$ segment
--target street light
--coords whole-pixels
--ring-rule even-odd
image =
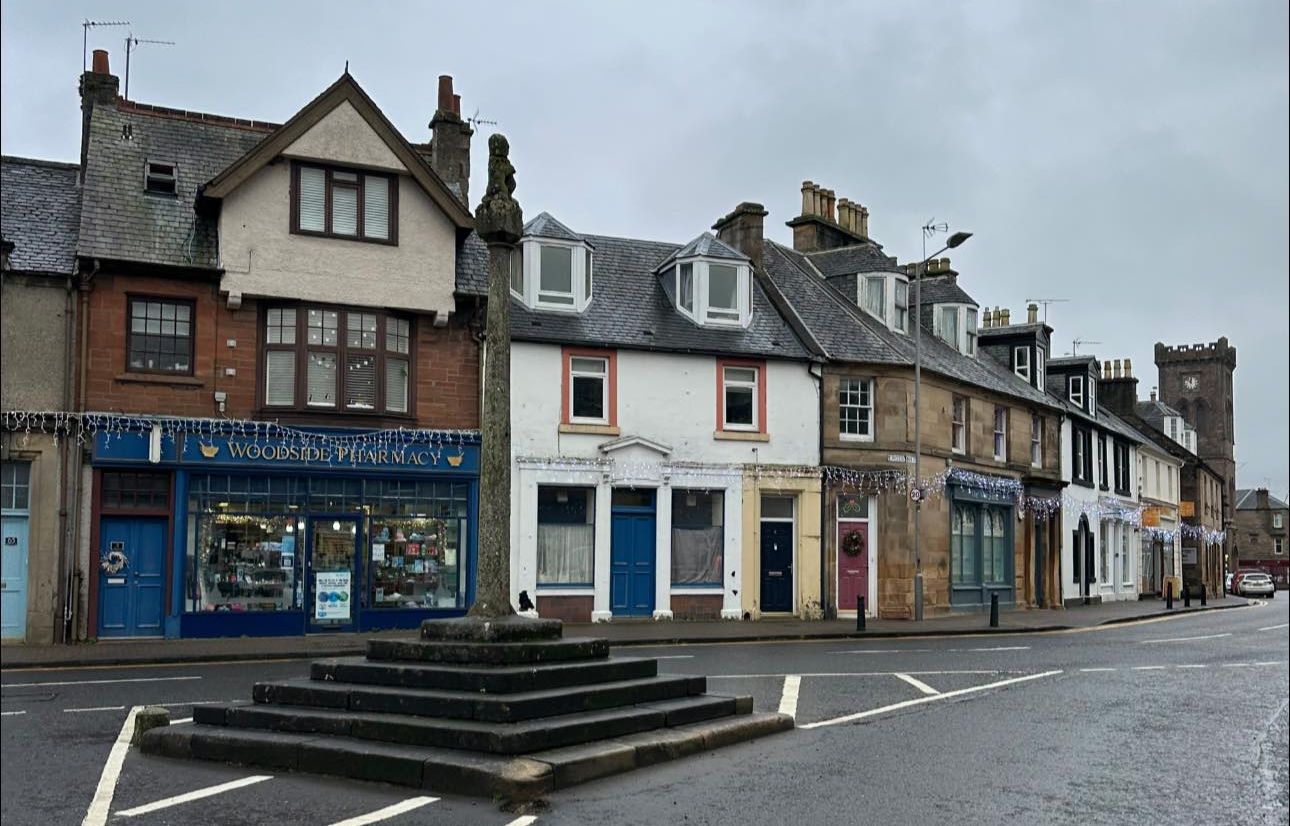
[[[926,249],[928,238],[937,233],[949,231],[947,224],[930,221],[923,227],[923,258],[914,273],[915,370],[914,393],[914,432],[915,436],[914,481],[918,495],[915,501],[914,549],[915,554],[914,603],[914,621],[923,620],[923,578],[921,564],[921,514],[922,496],[920,468],[921,456],[921,282],[927,268],[928,261],[946,250],[958,247],[973,235],[968,232],[955,232],[948,238],[945,246],[929,256]]]

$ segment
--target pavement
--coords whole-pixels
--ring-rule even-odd
[[[308,665],[302,661],[195,663],[5,672],[0,683],[4,719],[0,738],[0,820],[7,826],[56,823],[231,826],[235,824],[459,824],[463,826],[557,826],[561,824],[781,824],[787,822],[922,823],[954,818],[980,824],[1282,824],[1290,817],[1290,734],[1286,688],[1290,662],[1290,600],[1280,598],[1235,610],[1187,613],[1046,632],[1021,630],[1004,637],[863,638],[640,646],[630,654],[657,657],[664,672],[705,675],[713,692],[751,694],[758,710],[780,710],[796,717],[797,730],[556,792],[527,810],[504,810],[487,800],[421,793],[401,787],[143,755],[119,738],[133,706],[167,705],[179,726],[196,705],[247,698],[255,681],[302,676]]]
[[[920,621],[867,619],[865,631],[857,631],[855,618],[835,620],[762,619],[755,621],[682,621],[618,620],[607,623],[564,623],[564,636],[602,636],[616,646],[825,639],[899,638],[932,635],[1001,634],[1086,628],[1159,616],[1243,606],[1248,600],[1230,595],[1211,599],[1206,607],[1194,598],[1189,609],[1178,600],[1171,611],[1158,599],[1114,602],[1060,609],[1023,609],[1000,612],[999,627],[991,628],[986,613],[950,614]],[[302,636],[167,640],[163,639],[104,641],[66,645],[33,645],[8,643],[0,647],[0,669],[89,666],[309,658],[362,654],[368,638],[407,638],[416,632],[400,630],[365,634],[331,634]]]

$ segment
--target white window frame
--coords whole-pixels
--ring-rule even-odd
[[[856,305],[870,316],[882,322],[890,330],[904,334],[909,332],[909,326],[914,309],[911,301],[909,280],[904,276],[893,273],[858,273],[856,277]],[[876,312],[865,304],[865,287],[871,280],[883,283],[883,291],[881,313]],[[896,297],[897,293],[903,286],[905,298],[903,308],[899,307]],[[897,309],[904,309],[904,324],[898,323]]]
[[[1008,410],[1006,406],[996,405],[994,409],[994,422],[993,441],[994,459],[998,462],[1007,462],[1008,416]]]
[[[1283,517],[1281,513],[1273,513],[1273,529],[1283,529]]]
[[[670,277],[674,279],[673,285],[678,311],[703,326],[736,327],[747,327],[751,321],[752,296],[751,270],[748,264],[728,259],[714,259],[702,257],[679,259],[671,268]],[[737,284],[736,305],[738,317],[734,318],[721,315],[711,316],[709,304],[709,269],[712,265],[732,267],[736,269]],[[692,265],[692,309],[687,310],[681,303],[681,269],[683,265]],[[718,312],[727,312],[723,309]]]
[[[1036,381],[1036,385],[1039,390],[1044,391],[1046,384],[1046,348],[1042,345],[1036,345],[1035,371]]]
[[[889,323],[890,314],[889,309],[892,299],[888,282],[888,277],[884,274],[858,274],[857,279],[857,304],[862,310],[885,324]],[[881,284],[882,288],[881,305],[877,312],[869,304],[867,298],[868,288],[871,283]]]
[[[1031,466],[1038,468],[1042,467],[1043,453],[1042,436],[1043,438],[1043,418],[1037,413],[1032,413],[1031,420]]]
[[[1089,376],[1088,381],[1088,412],[1095,414],[1096,412],[1096,380],[1093,376]]]
[[[912,313],[911,306],[910,286],[908,279],[894,274],[891,278],[892,309],[890,329],[902,333],[908,333]],[[897,295],[903,287],[905,297],[903,309],[896,299]],[[902,324],[898,319],[898,312],[902,309],[904,313],[904,320]]]
[[[548,311],[579,313],[586,309],[592,299],[594,275],[594,253],[587,244],[544,238],[522,239],[522,270],[521,283],[523,294],[512,292],[530,308]],[[572,303],[544,300],[541,288],[541,255],[543,246],[570,249],[571,269],[570,282]],[[546,295],[567,295],[548,291]]]
[[[874,418],[874,401],[873,396],[874,380],[869,378],[842,378],[839,383],[838,404],[839,438],[848,441],[859,441],[870,442],[874,440],[875,423]],[[861,433],[849,433],[843,430],[843,410],[859,410],[865,426]],[[853,404],[846,402],[849,395],[857,399],[857,403]]]
[[[933,304],[933,334],[966,356],[975,357],[977,353],[977,343],[979,332],[979,315],[977,306],[957,303]],[[942,315],[945,310],[952,310],[955,314],[956,329],[954,333],[954,341],[947,337],[947,332],[943,330]]]
[[[609,421],[609,409],[610,405],[609,392],[609,359],[602,356],[586,356],[569,354],[569,388],[568,392],[569,416],[570,423],[577,424],[584,424],[607,425]],[[574,378],[593,379],[600,379],[602,391],[602,406],[603,416],[599,417],[576,416],[574,409],[575,400],[574,385]],[[603,370],[598,372],[576,369],[574,364],[579,361],[596,361],[602,365]]]
[[[1084,383],[1085,377],[1082,375],[1069,376],[1068,387],[1068,398],[1071,403],[1077,405],[1083,410],[1085,401],[1084,390]]]
[[[761,367],[753,365],[736,365],[722,365],[721,374],[721,425],[723,431],[760,432],[759,409],[759,384],[762,379],[761,372]],[[751,389],[752,401],[751,405],[752,419],[751,424],[729,422],[727,412],[727,391],[728,387],[745,387]],[[730,370],[742,370],[751,371],[754,377],[751,382],[741,381],[732,381],[727,377]]]
[[[954,395],[951,401],[952,435],[952,452],[956,454],[966,454],[966,428],[968,416],[968,401],[966,396]],[[957,418],[961,412],[961,418]]]
[[[1031,380],[1030,350],[1028,345],[1013,346],[1013,370],[1016,375],[1029,383]]]

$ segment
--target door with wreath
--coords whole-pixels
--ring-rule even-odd
[[[837,607],[839,611],[856,611],[858,596],[868,597],[869,564],[868,541],[868,521],[838,521],[838,603]],[[874,607],[867,604],[866,609],[868,613],[872,613]]]

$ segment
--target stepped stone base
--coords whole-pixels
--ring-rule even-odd
[[[255,684],[251,702],[195,707],[193,725],[154,728],[139,735],[139,747],[146,753],[378,781],[451,793],[526,800],[585,781],[666,761],[792,728],[791,716],[752,712],[752,698],[707,695],[705,678],[658,674],[656,659],[610,656],[604,639],[562,639],[560,623],[516,617],[499,621],[455,620],[426,622],[418,641],[369,640],[367,656],[313,662],[309,678]]]

